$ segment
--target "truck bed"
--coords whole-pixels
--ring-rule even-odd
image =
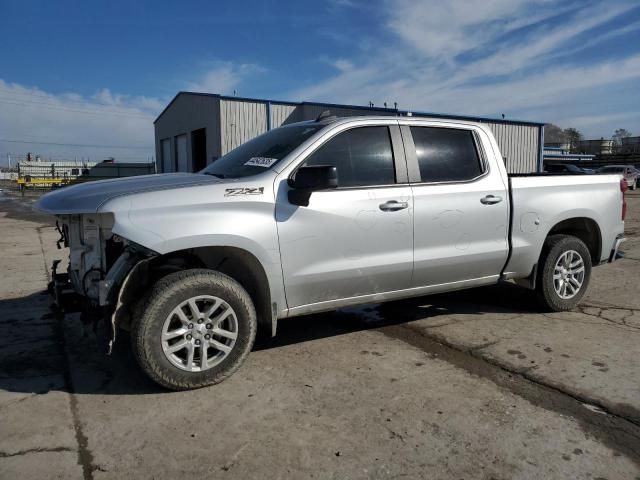
[[[509,192],[511,200],[510,221],[510,235],[511,251],[504,273],[504,278],[521,278],[533,273],[526,271],[536,264],[546,237],[552,229],[568,219],[577,218],[582,221],[573,221],[576,228],[582,228],[586,225],[595,230],[598,244],[598,258],[594,258],[594,264],[606,261],[616,238],[624,232],[624,224],[622,220],[622,194],[620,188],[620,175],[576,175],[561,173],[509,174]]]

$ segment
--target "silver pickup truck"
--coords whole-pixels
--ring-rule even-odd
[[[144,371],[155,381],[170,389],[190,389],[219,382],[237,370],[252,348],[258,327],[275,336],[278,319],[358,304],[385,301],[513,281],[537,292],[543,309],[557,311],[572,309],[585,294],[593,266],[615,260],[624,230],[626,185],[618,175],[576,176],[540,174],[508,176],[496,141],[487,127],[477,123],[398,117],[320,118],[274,129],[238,147],[200,172],[153,175],[80,184],[49,193],[38,202],[37,209],[57,216],[60,243],[70,249],[67,272],[54,271],[50,291],[60,312],[81,311],[85,319],[106,322],[113,342],[119,327],[130,331],[134,353]]]

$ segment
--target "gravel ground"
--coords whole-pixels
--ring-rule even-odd
[[[381,305],[373,305],[281,321],[277,338],[260,340],[246,364],[227,381],[215,387],[180,393],[165,392],[145,378],[136,365],[125,337],[121,337],[113,356],[104,356],[93,331],[85,331],[74,315],[59,323],[48,313],[45,289],[50,261],[66,255],[55,247],[56,236],[49,219],[32,213],[30,198],[16,199],[0,195],[0,359],[0,478],[168,478],[186,475],[235,479],[260,478],[466,478],[529,478],[640,479],[640,267],[640,194],[630,193],[624,260],[595,269],[589,293],[577,311],[559,314],[539,314],[530,292],[509,286],[492,287]]]

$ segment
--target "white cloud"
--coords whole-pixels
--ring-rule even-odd
[[[0,165],[6,165],[8,153],[15,157],[25,156],[27,152],[54,160],[85,158],[96,160],[113,157],[120,161],[145,161],[155,155],[153,121],[171,99],[146,96],[133,96],[116,93],[107,88],[101,88],[91,95],[84,96],[74,92],[51,94],[39,88],[10,83],[0,79]],[[192,81],[183,81],[177,89],[219,93],[231,93],[249,76],[264,71],[254,64],[234,64],[230,62],[214,62],[205,66],[204,72]]]
[[[154,154],[153,119],[163,103],[159,99],[112,94],[109,90],[104,89],[87,98],[72,92],[54,95],[35,87],[29,87],[0,80],[0,164],[6,164],[6,153],[19,156],[29,152],[41,155],[45,158],[62,159],[89,157],[93,160],[114,157],[122,161],[144,161]],[[81,147],[77,145],[96,145],[89,147]]]
[[[208,93],[231,94],[238,85],[249,76],[265,71],[256,64],[235,64],[231,62],[216,62],[195,81],[188,83],[188,89],[194,91]]]
[[[633,23],[612,29],[608,22],[635,7],[638,3],[625,0],[582,2],[560,2],[556,0],[488,0],[481,2],[462,0],[416,2],[408,0],[388,1],[387,34],[369,38],[369,48],[360,55],[332,61],[337,73],[325,79],[292,92],[292,96],[297,99],[365,104],[397,101],[401,107],[416,110],[496,116],[503,112],[510,118],[521,117],[541,121],[571,118],[568,112],[575,112],[576,121],[567,125],[584,126],[586,135],[606,135],[614,122],[625,118],[640,124],[640,97],[631,97],[627,105],[610,106],[610,99],[620,87],[626,88],[640,79],[640,54],[619,58],[614,51],[609,57],[592,62],[586,57],[570,57],[567,64],[567,53],[580,53],[581,49],[635,30],[637,26]],[[626,117],[612,117],[611,108],[621,108]],[[590,120],[581,124],[577,117]]]

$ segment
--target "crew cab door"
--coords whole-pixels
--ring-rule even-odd
[[[287,304],[291,312],[296,313],[333,308],[353,301],[347,299],[408,288],[411,281],[413,255],[412,202],[411,190],[406,181],[406,164],[398,125],[370,119],[369,123],[338,127],[319,142],[310,154],[305,154],[295,166],[330,165],[337,168],[338,188],[312,192],[308,206],[298,206],[289,202],[287,178],[277,179],[280,183],[276,200],[276,216]],[[295,169],[285,175],[295,175]]]
[[[477,127],[454,124],[433,124],[414,122],[401,127],[406,153],[409,176],[414,197],[414,271],[412,287],[442,286],[443,291],[457,285],[461,287],[496,282],[506,260],[508,252],[508,221],[509,201],[504,166],[496,163],[487,134]]]

